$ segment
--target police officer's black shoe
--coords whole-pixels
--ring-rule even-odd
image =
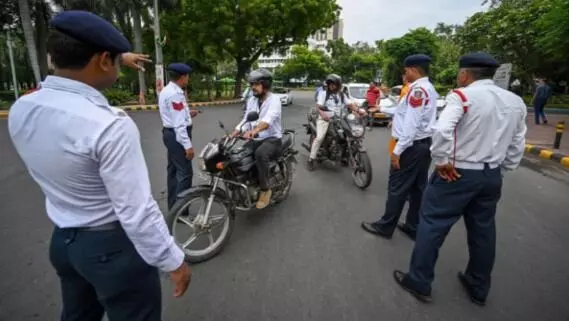
[[[403,288],[403,289],[411,294],[420,301],[425,303],[429,303],[432,302],[432,297],[431,295],[426,293],[422,293],[412,288],[408,279],[408,275],[398,270],[393,271],[393,276],[397,284]]]
[[[397,228],[406,235],[412,240],[415,241],[416,237],[416,230],[412,228],[407,224],[398,223]]]
[[[309,171],[313,171],[314,169],[314,161],[313,159],[309,159],[307,165]]]
[[[459,280],[463,288],[467,293],[471,301],[475,304],[481,306],[485,306],[486,302],[486,299],[483,299],[476,296],[472,287],[469,283],[465,275],[461,272],[459,272],[458,275]]]
[[[384,230],[378,225],[376,223],[362,222],[361,227],[366,231],[372,234],[383,237],[383,238],[390,239],[392,238],[392,232],[390,233]]]

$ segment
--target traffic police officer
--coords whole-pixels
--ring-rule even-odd
[[[64,11],[53,18],[48,39],[48,50],[55,68],[54,75],[46,78],[40,90],[22,97],[11,108],[8,123],[10,136],[17,151],[32,177],[41,188],[46,198],[46,212],[55,225],[50,247],[50,259],[60,279],[63,305],[61,321],[101,320],[105,312],[110,320],[161,320],[161,293],[158,269],[169,272],[176,286],[175,295],[182,296],[190,281],[190,270],[184,261],[184,255],[171,236],[158,206],[151,193],[149,178],[136,125],[121,109],[112,107],[100,91],[113,85],[119,73],[119,60],[132,67],[142,57],[128,52],[131,45],[111,24],[98,16],[84,11]]]
[[[170,82],[160,93],[159,98],[159,107],[160,115],[163,125],[163,142],[167,150],[167,178],[168,208],[172,209],[177,199],[177,195],[187,189],[191,188],[193,176],[192,160],[194,157],[194,149],[191,141],[192,135],[192,119],[184,93],[184,89],[188,84],[191,71],[191,67],[182,63],[171,63],[168,67]]]
[[[494,264],[496,235],[495,220],[496,207],[501,195],[502,181],[502,172],[514,170],[519,164],[524,154],[527,107],[520,97],[495,85],[492,78],[500,63],[487,53],[473,53],[461,57],[459,64],[458,85],[462,88],[449,94],[446,99],[446,106],[441,114],[433,136],[432,154],[436,167],[425,193],[421,211],[421,218],[408,275],[396,270],[394,276],[400,285],[420,300],[427,301],[431,299],[431,284],[434,278],[434,267],[440,248],[451,227],[463,216],[467,232],[470,259],[463,274],[459,273],[459,280],[474,303],[484,305],[490,288],[492,268]]]
[[[362,227],[369,232],[387,238],[391,238],[396,225],[413,240],[415,236],[418,220],[418,214],[424,189],[428,179],[428,171],[431,160],[429,149],[434,125],[436,121],[436,101],[438,94],[428,78],[430,57],[420,54],[407,57],[404,61],[405,71],[405,78],[410,82],[409,91],[404,101],[400,102],[396,108],[392,128],[392,135],[397,141],[391,152],[391,165],[388,186],[388,196],[383,217],[379,220],[371,223],[363,222]],[[407,198],[410,203],[406,218],[406,223],[397,225]]]

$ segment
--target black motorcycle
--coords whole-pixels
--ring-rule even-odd
[[[254,208],[260,192],[257,169],[254,158],[254,149],[251,143],[241,137],[231,137],[220,121],[219,125],[227,134],[219,140],[214,139],[204,147],[199,156],[203,173],[210,183],[196,186],[179,195],[179,199],[167,216],[166,220],[174,238],[184,252],[187,260],[194,263],[205,261],[211,258],[220,252],[229,240],[235,224],[235,210],[248,211]],[[299,152],[294,149],[295,135],[295,130],[284,130],[282,140],[282,151],[279,159],[271,163],[270,170],[270,186],[272,190],[271,205],[281,202],[287,198],[291,188],[296,162],[295,155]],[[180,235],[179,227],[189,229],[189,237],[184,237],[185,241],[179,241]],[[259,116],[257,112],[247,114],[246,123],[258,120]],[[199,210],[190,211],[190,206],[201,200]],[[199,242],[206,246],[202,249],[196,249],[190,248],[195,245],[199,246]],[[220,229],[218,237],[214,234],[216,228]],[[215,212],[214,206],[218,209],[219,213]],[[240,123],[239,128],[243,127],[244,123]]]
[[[318,152],[318,156],[316,160],[319,163],[328,160],[333,162],[337,165],[340,163],[351,167],[353,171],[352,176],[354,184],[361,189],[365,189],[372,183],[372,169],[371,162],[367,153],[363,146],[363,141],[365,133],[365,119],[344,111],[339,114],[332,115],[329,120],[328,132]],[[304,125],[309,136],[309,144],[303,143],[302,146],[310,152],[312,144],[316,136],[316,121],[318,117],[318,113],[308,113],[308,123]],[[330,110],[326,107],[322,107],[324,112]]]

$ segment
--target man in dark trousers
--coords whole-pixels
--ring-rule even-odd
[[[53,18],[47,42],[48,51],[55,67],[54,75],[46,78],[40,90],[22,97],[12,107],[8,120],[9,132],[15,147],[30,173],[45,195],[46,213],[55,226],[50,245],[50,260],[60,280],[63,307],[60,321],[100,321],[105,313],[110,321],[161,321],[161,284],[158,269],[169,273],[175,285],[174,296],[181,296],[187,289],[191,275],[190,268],[184,261],[184,255],[170,234],[158,205],[152,195],[148,173],[140,142],[140,135],[135,123],[123,110],[111,106],[101,91],[112,86],[118,78],[120,63],[131,66],[144,59],[129,52],[130,44],[111,23],[94,14],[84,11],[64,11]]]
[[[388,197],[383,216],[377,221],[369,223],[362,222],[362,228],[368,232],[386,238],[391,238],[394,231],[397,226],[411,239],[415,239],[418,219],[418,213],[424,188],[428,179],[428,171],[431,159],[429,150],[433,128],[436,121],[436,101],[438,94],[428,78],[430,57],[420,54],[407,57],[404,62],[406,79],[410,82],[408,93],[395,109],[392,131],[392,137],[397,141],[391,153],[391,165],[388,186]],[[409,206],[405,224],[398,225],[399,219],[409,196]]]
[[[421,301],[427,302],[431,301],[431,284],[434,279],[434,269],[439,250],[452,226],[463,216],[466,227],[470,258],[464,272],[457,276],[473,303],[484,306],[491,284],[491,272],[494,264],[496,236],[495,217],[497,204],[501,195],[503,172],[516,169],[524,154],[527,108],[520,97],[495,85],[492,79],[500,64],[487,53],[473,53],[461,57],[459,64],[458,85],[462,88],[446,95],[446,106],[441,114],[433,135],[432,155],[436,168],[425,191],[416,240],[408,273],[393,271],[397,283]]]
[[[192,133],[192,116],[184,94],[184,90],[188,84],[191,71],[191,67],[182,63],[171,63],[168,67],[170,83],[160,92],[159,99],[159,107],[160,115],[163,125],[163,142],[167,150],[167,185],[168,209],[171,210],[175,203],[179,194],[192,187],[193,173],[192,161],[194,157],[194,149],[191,141]]]
[[[537,79],[537,87],[534,95],[532,99],[532,104],[534,108],[535,122],[536,126],[540,124],[540,120],[543,120],[543,123],[547,125],[548,121],[544,111],[546,105],[551,96],[551,89],[549,85],[548,86],[544,79]]]

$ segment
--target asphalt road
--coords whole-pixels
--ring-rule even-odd
[[[283,127],[298,129],[299,165],[289,199],[276,207],[262,212],[241,213],[238,217],[236,229],[228,246],[220,256],[194,267],[193,282],[186,297],[173,300],[168,280],[164,280],[164,320],[302,321],[307,320],[407,320],[468,321],[472,320],[553,321],[569,320],[567,297],[569,293],[569,198],[567,181],[551,178],[567,173],[551,170],[541,173],[542,164],[536,159],[506,177],[498,215],[497,260],[493,276],[493,286],[487,307],[480,308],[471,304],[457,282],[456,273],[465,267],[468,257],[463,222],[453,228],[442,249],[436,271],[433,305],[426,305],[418,302],[395,284],[392,278],[392,269],[407,269],[413,243],[398,232],[390,242],[365,233],[359,227],[360,221],[376,219],[382,212],[385,203],[388,166],[387,146],[388,130],[380,127],[367,134],[366,143],[373,163],[374,179],[368,190],[360,191],[352,183],[348,169],[323,168],[309,174],[304,167],[308,155],[299,144],[307,139],[301,130],[312,93],[296,93],[295,105],[283,108]],[[52,225],[45,215],[42,193],[26,173],[7,136],[6,119],[0,122],[0,320],[59,320],[60,302],[58,280],[48,261],[47,250]],[[160,198],[165,185],[165,150],[161,143],[159,118],[157,112],[133,112],[132,116],[138,124],[155,195]],[[215,123],[220,120],[231,126],[236,123],[241,109],[237,106],[207,107],[194,121],[195,145],[200,149],[212,138],[223,134]]]

